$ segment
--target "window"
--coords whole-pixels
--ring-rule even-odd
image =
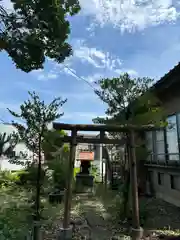
[[[158,173],[158,185],[163,185],[164,183],[164,174],[162,173]]]
[[[152,131],[148,131],[147,133],[146,131],[146,147],[149,154],[148,155],[147,161],[150,161],[151,162],[153,158],[153,135]]]
[[[176,175],[170,175],[171,189],[180,190],[179,181],[180,177]]]
[[[160,161],[165,161],[165,140],[164,131],[160,130],[161,131],[156,131],[156,148],[157,160]]]
[[[167,143],[167,148],[168,152],[169,160],[179,160],[179,148],[178,143],[177,126],[176,117],[174,114],[173,116],[167,118],[168,125],[166,129]]]

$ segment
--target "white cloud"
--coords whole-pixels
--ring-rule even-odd
[[[38,80],[42,80],[45,81],[50,79],[54,79],[58,78],[58,74],[51,72],[49,73],[39,74],[37,78]]]
[[[97,25],[103,26],[109,24],[116,28],[118,28],[122,31],[133,31],[137,29],[141,30],[149,26],[161,24],[167,22],[172,22],[176,21],[179,16],[178,5],[178,1],[176,0],[116,0],[80,0],[82,10],[81,14],[93,17],[93,22],[91,25],[92,28]]]
[[[120,58],[110,53],[94,47],[90,47],[86,44],[84,40],[78,40],[80,39],[73,41],[74,56],[69,59],[67,59],[67,63],[58,65],[59,64],[56,64],[56,68],[53,70],[57,73],[64,73],[72,76],[78,80],[82,78],[86,80],[91,83],[101,78],[108,77],[116,75],[116,71],[122,68],[122,62]],[[85,76],[86,75],[83,76],[75,70],[74,65],[76,65],[77,63],[80,67],[80,64],[87,64],[92,67],[94,68],[95,73]]]
[[[78,80],[88,81],[89,83],[93,83],[98,80],[102,78],[118,76],[116,74],[120,74],[126,71],[133,76],[137,75],[136,71],[132,69],[127,69],[123,70],[123,64],[121,59],[115,55],[111,54],[107,51],[102,50],[92,46],[88,46],[83,39],[77,39],[79,40],[74,40],[72,44],[73,46],[74,53],[71,57],[66,59],[64,63],[60,64],[56,63],[48,58],[48,60],[51,65],[51,69],[49,73],[47,73],[43,70],[35,71],[32,72],[36,74],[38,80],[42,80],[55,79],[61,74],[69,75],[73,77]],[[87,75],[82,75],[80,71],[82,66],[85,64],[89,66],[94,69],[93,70],[92,74],[87,73]],[[77,64],[78,66],[77,71],[76,68]]]
[[[67,66],[68,67],[64,66],[64,68],[62,68],[61,72],[63,72],[68,75],[70,75],[78,80],[79,80],[79,78],[76,73],[76,70],[71,68]]]
[[[36,74],[43,73],[44,70],[42,69],[35,69],[37,70],[32,70],[31,73]]]
[[[170,23],[176,21],[180,14],[178,7],[180,5],[178,0],[80,0],[81,8],[80,14],[87,16],[91,16],[93,19],[90,29],[97,25],[103,27],[104,25],[111,24],[113,27],[118,28],[122,31],[133,31],[137,29],[141,30],[149,26],[161,24],[166,22]],[[11,10],[13,9],[13,5],[10,0],[2,0],[0,4],[6,8]]]
[[[52,70],[49,71],[51,72],[46,72],[42,69],[37,69],[39,70],[34,70],[30,73],[33,74],[37,77],[38,80],[44,81],[52,79],[54,79],[58,78],[58,74],[56,73]]]
[[[127,72],[130,76],[135,77],[139,76],[138,75],[137,71],[136,71],[132,69],[128,69],[126,70],[125,68],[124,72]]]
[[[105,60],[106,56],[100,51],[95,48],[89,48],[86,46],[81,46],[80,48],[75,50],[74,53],[74,57],[78,58],[82,62],[86,62],[91,65],[97,68],[104,68]]]
[[[99,73],[95,73],[95,74],[87,76],[88,77],[84,77],[88,82],[92,83],[97,81],[105,77],[104,76],[104,75]]]
[[[88,47],[84,40],[76,40],[73,45],[74,52],[73,59],[76,59],[83,63],[87,63],[91,65],[96,68],[103,69],[113,70],[114,68],[118,66],[118,67],[121,66],[122,62],[121,61],[118,57],[112,55],[108,52],[103,51],[94,47]]]
[[[113,71],[98,73],[97,73],[84,77],[88,82],[93,83],[97,82],[97,81],[102,79],[105,78],[111,78],[116,77],[124,73],[128,73],[131,77],[137,77],[138,75],[137,71],[136,71],[132,69],[116,69]]]
[[[137,71],[136,71],[132,69],[116,69],[115,72],[120,75],[124,73],[128,73],[129,75],[133,77],[137,77],[138,75]]]

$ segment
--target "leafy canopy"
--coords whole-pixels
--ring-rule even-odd
[[[45,136],[48,130],[48,124],[52,123],[54,120],[59,118],[64,115],[62,114],[64,113],[59,113],[59,108],[63,106],[67,100],[68,99],[62,100],[60,96],[59,98],[55,98],[50,104],[44,104],[46,103],[42,100],[40,98],[35,92],[29,92],[30,99],[29,99],[23,103],[20,107],[21,112],[20,113],[16,113],[8,109],[11,114],[15,117],[24,122],[24,124],[19,123],[17,122],[13,122],[13,124],[18,130],[21,140],[25,143],[28,148],[28,149],[37,154],[39,154],[39,138],[41,138],[41,147],[40,151],[44,150],[43,149],[43,142],[45,138]]]
[[[162,121],[163,112],[161,107],[161,103],[155,95],[151,92],[149,88],[153,81],[152,79],[144,77],[143,78],[137,77],[139,78],[131,78],[129,74],[125,73],[116,78],[110,79],[108,78],[100,80],[96,83],[100,89],[95,91],[95,92],[103,102],[107,104],[107,108],[106,112],[107,118],[97,118],[93,120],[96,123],[109,123],[124,124],[128,123],[139,124],[158,124]]]
[[[57,131],[59,130],[51,130],[46,132],[44,141],[43,145],[43,149],[47,163],[50,159],[50,161],[56,157],[61,155],[62,157],[62,154],[69,151],[69,147],[68,145],[63,143],[62,138],[65,136],[67,136],[67,133],[63,130]]]
[[[6,11],[1,5],[0,8],[0,51],[5,50],[12,59],[16,66],[18,68],[26,72],[29,72],[34,69],[42,68],[45,61],[45,57],[48,57],[60,63],[64,61],[64,59],[72,54],[72,48],[67,42],[68,35],[70,34],[70,25],[68,15],[72,16],[78,13],[80,9],[79,0],[22,0],[24,1],[10,0],[13,4],[13,12]]]

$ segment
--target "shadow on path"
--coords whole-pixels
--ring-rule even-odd
[[[120,239],[120,235],[122,238],[122,233],[117,233],[117,229],[114,229],[113,222],[111,221],[111,217],[106,211],[102,202],[96,197],[91,194],[82,194],[78,195],[78,202],[80,205],[81,213],[85,220],[88,226],[90,234],[89,238],[83,238],[86,239],[100,240]],[[81,230],[83,231],[83,227],[81,227]]]

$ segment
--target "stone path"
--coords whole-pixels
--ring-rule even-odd
[[[75,229],[77,230],[74,239],[83,239],[102,240],[121,239],[125,239],[124,236],[117,235],[114,231],[113,228],[113,224],[110,219],[110,217],[106,212],[102,204],[98,199],[91,195],[87,194],[81,194],[83,195],[79,195],[79,200],[81,212],[81,216],[83,217],[84,221],[82,221],[82,225],[77,226],[76,222],[75,225]],[[80,236],[83,238],[78,238],[78,235]]]

